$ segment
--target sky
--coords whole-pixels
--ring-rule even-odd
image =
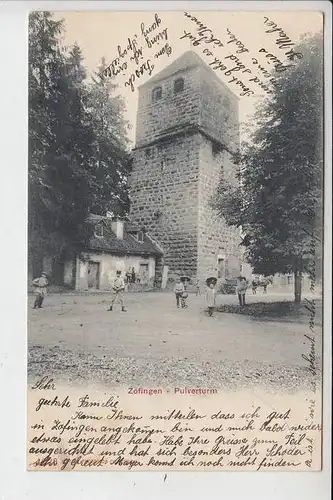
[[[125,117],[133,126],[129,133],[129,139],[134,143],[138,93],[138,86],[144,83],[188,50],[193,50],[208,64],[212,67],[217,75],[239,99],[239,112],[240,122],[246,122],[254,111],[255,104],[267,95],[267,90],[261,86],[267,84],[266,72],[279,62],[283,67],[293,63],[287,59],[286,53],[293,49],[303,34],[319,32],[323,24],[322,15],[317,12],[295,11],[244,12],[218,11],[209,12],[181,11],[120,12],[100,11],[69,11],[54,13],[54,17],[65,21],[65,32],[63,43],[69,46],[77,42],[83,53],[85,66],[90,74],[96,70],[103,56],[108,64],[113,62],[114,71],[122,70],[112,79],[119,86],[117,91],[124,97],[127,109]],[[283,37],[288,45],[280,48],[278,39]],[[141,66],[143,74],[138,78],[135,73]],[[136,63],[133,50],[135,46],[138,58]],[[158,51],[163,53],[156,58]],[[119,54],[123,55],[116,61]]]

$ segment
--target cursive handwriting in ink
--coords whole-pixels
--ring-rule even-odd
[[[69,398],[69,396],[67,396],[62,400],[59,399],[57,395],[56,395],[54,399],[51,400],[43,398],[40,398],[37,405],[35,409],[36,412],[40,411],[41,408],[45,406],[63,408],[69,408],[71,405]]]
[[[292,61],[296,58],[297,59],[302,59],[304,55],[300,52],[295,52],[293,48],[289,49],[294,46],[296,45],[288,36],[283,30],[282,28],[278,26],[275,22],[269,19],[268,17],[264,16],[264,24],[270,28],[264,32],[268,34],[276,33],[278,37],[275,42],[279,49],[284,49],[289,48],[285,54],[290,61]]]
[[[41,390],[56,390],[56,387],[53,379],[48,376],[45,376],[40,379],[32,386],[32,390],[38,389]]]
[[[248,404],[235,406],[226,399],[217,399],[215,404],[210,405],[208,410],[207,405],[173,407],[161,405],[161,410],[157,413],[153,404],[150,409],[136,406],[136,411],[131,410],[133,395],[112,395],[105,393],[74,392],[75,396],[60,393],[53,399],[41,399],[39,389],[34,389],[29,396],[33,398],[32,406],[39,413],[31,412],[34,417],[29,423],[28,447],[29,467],[38,470],[106,470],[115,469],[134,470],[172,468],[179,470],[184,469],[274,470],[279,469],[314,468],[315,438],[321,427],[315,421],[315,398],[305,402],[309,407],[308,419],[299,409],[294,414],[291,409],[283,406],[273,411],[265,409],[266,405]],[[54,420],[49,418],[49,410],[55,411],[58,418]],[[36,385],[41,386],[51,381],[39,379]],[[159,396],[159,400],[163,400],[163,392]],[[120,408],[124,403],[124,411]]]
[[[199,39],[194,37],[195,41],[194,46],[200,45],[202,43],[212,44],[218,47],[225,47],[221,40],[215,37],[211,29],[206,26],[197,18],[186,12],[184,12],[185,17],[189,18],[190,20],[194,22],[197,28],[197,31],[199,35]],[[184,33],[186,33],[185,31],[184,29]]]
[[[308,369],[313,376],[316,376],[317,372],[316,366],[315,345],[315,337],[304,334],[304,336],[310,343],[310,351],[308,355],[302,354],[302,358],[306,361],[308,362]]]

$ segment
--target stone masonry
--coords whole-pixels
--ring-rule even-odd
[[[164,252],[163,264],[169,266],[169,275],[174,276],[183,274],[203,280],[209,276],[236,276],[240,273],[241,253],[239,248],[240,238],[239,230],[227,226],[224,220],[211,210],[209,203],[214,194],[221,175],[227,176],[232,182],[236,182],[235,177],[236,169],[232,158],[237,149],[239,137],[238,126],[238,100],[194,52],[187,52],[139,88],[139,98],[137,118],[136,143],[133,153],[133,166],[130,180],[131,206],[130,219],[145,229],[160,245]]]

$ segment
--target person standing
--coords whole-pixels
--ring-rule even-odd
[[[186,290],[186,288],[184,285],[184,291],[181,295],[180,299],[181,305],[182,308],[186,308],[188,307],[187,302],[188,294]]]
[[[178,308],[180,307],[180,301],[183,294],[184,292],[185,294],[185,289],[184,285],[178,277],[176,284],[174,288],[174,291],[176,299],[176,303]]]
[[[258,283],[254,280],[252,282],[252,291],[253,295],[256,295],[256,292],[258,287]]]
[[[197,296],[201,296],[200,284],[200,280],[198,278],[195,283],[196,295]]]
[[[135,284],[136,282],[136,275],[134,267],[132,267],[131,276],[132,274],[132,283]]]
[[[35,296],[34,309],[38,308],[42,308],[42,306],[44,299],[47,294],[47,289],[48,283],[47,276],[45,272],[42,272],[40,277],[33,280],[33,285],[35,289]]]
[[[245,306],[245,296],[248,285],[248,283],[245,277],[239,276],[237,279],[237,283],[236,290],[238,297],[240,306]]]
[[[216,299],[216,292],[215,288],[214,283],[210,283],[207,287],[206,296],[208,311],[209,316],[212,316],[215,305]]]
[[[266,279],[264,279],[263,284],[263,294],[267,294],[267,292],[268,280]]]
[[[119,302],[122,308],[122,311],[126,312],[124,305],[123,293],[125,289],[125,285],[124,280],[121,276],[121,271],[118,270],[116,273],[116,277],[113,284],[113,289],[114,295],[110,306],[109,311],[112,311],[113,307],[113,305],[117,302]]]

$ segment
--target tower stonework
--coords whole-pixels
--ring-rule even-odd
[[[183,55],[139,88],[139,95],[136,130],[136,143],[133,152],[133,163],[130,181],[131,205],[130,219],[145,228],[160,245],[164,253],[164,265],[168,266],[170,276],[183,274],[202,279],[212,276],[225,277],[238,275],[240,271],[240,231],[227,226],[224,220],[211,209],[210,201],[215,192],[222,174],[236,183],[236,168],[233,162],[233,154],[237,151],[239,139],[238,114],[238,100],[218,78],[214,72],[191,50]]]

